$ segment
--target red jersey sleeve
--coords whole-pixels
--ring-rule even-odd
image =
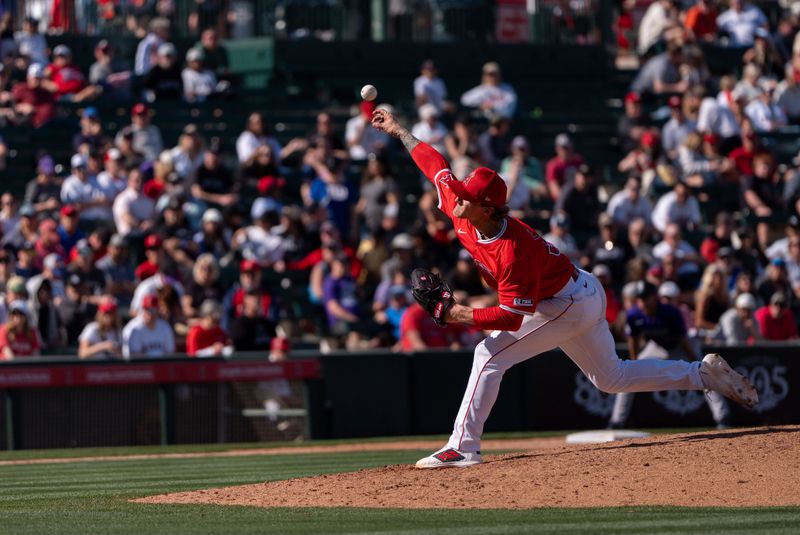
[[[456,196],[448,186],[449,180],[457,180],[450,169],[448,161],[437,151],[432,147],[426,143],[420,142],[411,153],[412,158],[417,166],[423,173],[436,187],[439,199],[438,208],[447,215],[452,218],[453,209],[455,202]]]
[[[498,294],[499,306],[504,310],[522,315],[533,314],[536,309],[536,303],[533,297],[539,295],[540,277],[541,269],[536,269],[532,266],[525,268],[526,262],[524,257],[518,259],[502,271],[498,283]]]

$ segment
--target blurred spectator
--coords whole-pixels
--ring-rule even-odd
[[[229,356],[234,350],[226,333],[219,325],[222,312],[222,307],[218,301],[211,299],[205,299],[199,307],[199,322],[192,326],[189,331],[186,342],[187,356],[205,357],[222,356]]]
[[[107,197],[113,201],[127,186],[127,174],[125,170],[122,166],[123,155],[118,149],[112,147],[103,155],[103,163],[104,169],[97,174],[97,181],[100,187],[105,193]]]
[[[130,131],[132,135],[132,149],[141,154],[147,161],[155,161],[163,149],[163,143],[160,131],[157,126],[151,124],[151,111],[145,104],[137,103],[132,107],[131,114],[131,118],[132,122]],[[122,144],[126,135],[126,130],[122,129],[118,134],[115,142],[125,156],[125,150]]]
[[[569,233],[570,227],[570,223],[566,214],[560,213],[555,213],[550,219],[550,231],[542,237],[557,248],[560,252],[568,257],[571,261],[576,262],[579,260],[580,254],[574,237]]]
[[[687,242],[682,239],[682,233],[680,227],[674,223],[669,223],[665,228],[663,234],[663,240],[655,245],[653,252],[654,256],[659,259],[663,259],[667,254],[673,254],[683,261],[693,261],[697,260],[697,253],[693,247]]]
[[[232,320],[230,330],[234,348],[238,351],[263,351],[275,334],[275,325],[267,318],[262,306],[263,297],[261,292],[257,290],[249,290],[242,293],[241,302],[241,313]]]
[[[78,211],[80,220],[94,222],[107,221],[111,220],[111,199],[102,189],[97,181],[96,177],[90,175],[87,158],[83,154],[77,153],[70,160],[72,174],[64,180],[61,189],[61,201],[66,205],[73,205]]]
[[[614,280],[624,280],[625,263],[627,252],[624,246],[624,242],[619,235],[618,229],[610,215],[603,212],[598,217],[599,234],[589,239],[584,249],[584,255],[580,263],[585,270],[594,265],[602,263],[610,268]]]
[[[619,119],[617,125],[617,136],[621,151],[624,153],[628,153],[639,145],[639,141],[643,133],[647,130],[648,122],[647,118],[643,112],[641,95],[635,92],[631,91],[626,94],[624,101],[624,113]]]
[[[141,310],[142,304],[145,298],[150,295],[155,295],[159,289],[165,286],[169,286],[174,289],[179,301],[185,293],[183,285],[176,279],[164,273],[164,266],[165,262],[158,255],[157,266],[157,272],[153,275],[141,281],[136,288],[130,306],[130,311],[132,315],[137,313]],[[163,252],[156,250],[159,255],[163,255]]]
[[[640,55],[645,55],[661,40],[663,32],[677,21],[677,11],[674,0],[655,0],[648,7],[639,25],[638,42],[638,51]]]
[[[411,131],[412,135],[418,139],[430,145],[441,153],[445,153],[445,146],[444,141],[448,132],[445,126],[439,120],[439,112],[433,104],[424,104],[418,108],[418,113],[420,121],[415,124]]]
[[[699,203],[696,198],[692,196],[686,183],[678,182],[671,191],[660,197],[653,210],[652,217],[653,226],[659,231],[663,233],[669,223],[674,223],[686,230],[698,228],[702,221],[702,216]]]
[[[326,143],[322,142],[321,146],[309,149],[304,157],[305,171],[310,181],[302,185],[301,192],[304,204],[308,207],[318,207],[323,208],[327,214],[327,220],[334,224],[341,236],[348,240],[351,236],[355,214],[354,206],[357,201],[357,193],[353,185],[344,177],[344,166],[340,165],[335,170],[329,166],[336,163]]]
[[[12,360],[21,357],[39,356],[41,344],[38,332],[31,325],[29,308],[25,302],[20,300],[13,300],[8,307],[8,321],[0,327],[0,357],[4,360]]]
[[[374,232],[380,230],[384,214],[388,207],[395,211],[399,210],[399,199],[397,185],[389,173],[383,160],[376,158],[370,158],[363,172],[358,202],[355,208],[355,212],[362,217],[367,230]]]
[[[682,180],[696,187],[700,187],[713,184],[717,182],[717,174],[723,167],[723,162],[715,160],[711,160],[703,153],[703,136],[696,132],[691,132],[685,138],[683,142],[678,148],[678,162],[680,169]],[[710,142],[717,142],[710,136],[714,135],[706,135]]]
[[[458,166],[462,166],[472,158],[476,158],[478,154],[478,135],[471,118],[466,114],[461,114],[455,118],[452,134],[447,136],[445,142],[447,149],[447,153],[456,176],[466,176],[465,174],[456,170]]]
[[[641,218],[650,224],[653,205],[647,197],[641,195],[641,180],[635,177],[629,177],[626,182],[624,188],[612,196],[609,201],[606,209],[606,213],[611,216],[615,224],[625,227],[635,218]]]
[[[666,51],[651,58],[640,69],[631,85],[630,90],[640,95],[651,94],[657,95],[667,93],[684,93],[689,87],[688,80],[683,79],[679,68],[685,59],[681,45],[672,43],[668,45]]]
[[[507,136],[509,129],[509,119],[499,116],[494,116],[489,119],[489,128],[478,136],[478,145],[481,163],[494,169],[499,168],[503,159],[505,159],[510,153]]]
[[[345,140],[349,150],[350,158],[357,161],[363,161],[371,154],[381,155],[386,149],[390,141],[390,137],[386,133],[378,131],[371,126],[372,115],[376,108],[374,101],[362,101],[359,106],[359,113],[348,120],[345,129]]]
[[[629,265],[627,271],[629,274],[631,269],[630,262],[635,261],[641,261],[648,266],[654,262],[653,247],[650,241],[649,231],[649,227],[647,223],[643,218],[637,217],[630,221],[627,230],[627,243],[629,256],[633,256],[628,263]],[[625,280],[638,280],[637,277],[632,277],[628,276]]]
[[[236,149],[239,162],[243,164],[249,161],[258,148],[264,145],[269,145],[276,163],[276,165],[280,165],[282,159],[292,153],[298,150],[303,150],[307,144],[305,140],[301,138],[294,138],[284,147],[270,134],[268,125],[262,114],[258,112],[253,112],[248,117],[245,130],[241,133],[236,142]]]
[[[718,14],[715,4],[717,0],[697,0],[697,2],[687,10],[684,20],[684,25],[687,31],[689,37],[698,42],[713,42],[717,36],[717,23],[716,21]]]
[[[326,140],[329,144],[335,156],[340,159],[346,159],[348,154],[346,146],[342,137],[335,129],[333,117],[329,112],[323,111],[318,114],[316,118],[315,129],[307,138],[307,145],[313,145],[320,138]]]
[[[12,193],[8,192],[4,192],[0,198],[0,225],[1,235],[5,236],[12,232],[18,225],[22,217],[19,211],[19,203]],[[36,212],[31,204],[26,202],[26,212],[32,212],[35,217]]]
[[[175,101],[184,97],[184,84],[180,66],[177,61],[177,51],[173,43],[162,43],[157,50],[156,62],[143,78],[142,85],[145,91],[147,101]]]
[[[761,338],[759,324],[756,320],[754,314],[756,307],[756,301],[752,294],[745,293],[738,296],[735,301],[735,306],[727,310],[721,317],[719,322],[720,330],[720,337],[724,340],[726,344],[732,345],[753,343]]]
[[[155,215],[155,205],[152,199],[143,194],[142,190],[143,184],[141,172],[137,169],[132,169],[129,173],[127,180],[127,187],[116,198],[113,205],[113,215],[117,231],[123,238],[131,234],[140,235],[149,231],[153,226],[153,219]]]
[[[168,151],[169,153],[174,171],[182,179],[186,179],[194,175],[203,162],[204,153],[201,139],[196,124],[190,123],[183,127],[177,145]]]
[[[103,133],[103,129],[98,110],[93,105],[85,108],[81,114],[80,126],[80,130],[73,138],[73,150],[79,153],[88,154],[102,150],[108,143]]]
[[[793,124],[800,122],[800,83],[800,71],[796,70],[791,64],[785,66],[784,77],[778,84],[773,95],[774,100],[787,117],[788,121]]]
[[[91,301],[87,285],[81,276],[76,273],[68,274],[65,289],[65,296],[58,308],[61,323],[64,327],[66,332],[68,345],[74,345],[78,340],[80,334],[84,328],[96,314],[97,308]]]
[[[611,326],[615,323],[618,315],[622,310],[622,306],[617,298],[612,286],[612,275],[607,265],[602,264],[598,264],[592,269],[592,274],[600,281],[603,286],[606,298],[606,307],[605,314],[606,320]]]
[[[767,29],[763,28],[757,28],[754,35],[754,40],[753,47],[747,50],[742,57],[745,64],[754,64],[758,66],[763,74],[770,77],[779,76],[783,74],[784,66],[784,61],[773,45],[772,41],[772,37]]]
[[[38,331],[41,348],[46,351],[63,348],[66,343],[66,334],[61,324],[53,294],[51,281],[46,278],[40,278],[32,285],[29,302],[31,325]]]
[[[510,209],[521,213],[528,209],[531,197],[538,200],[548,197],[548,191],[545,183],[543,170],[540,161],[530,154],[530,149],[527,139],[523,136],[515,136],[511,143],[511,154],[502,160],[499,173],[507,185],[508,197],[507,202]],[[574,189],[571,181],[565,188],[561,190],[562,195],[567,188]],[[576,178],[579,173],[580,168],[576,173]]]
[[[682,101],[680,97],[674,95],[669,98],[668,103],[671,113],[671,117],[663,127],[661,135],[662,139],[662,146],[668,158],[672,161],[677,161],[679,148],[690,133],[696,131],[697,125],[695,121],[688,119],[684,113]]]
[[[81,70],[72,63],[72,53],[68,46],[62,44],[55,47],[53,51],[53,62],[44,71],[42,86],[53,93],[58,100],[66,100],[77,103],[96,97],[100,94],[99,86],[89,85]]]
[[[440,115],[454,106],[446,101],[447,95],[446,87],[442,79],[438,76],[438,72],[434,62],[430,60],[426,60],[420,67],[420,75],[414,80],[413,85],[415,103],[418,109],[421,109],[423,105],[428,104],[432,105]]]
[[[101,87],[103,95],[112,95],[121,98],[125,98],[129,96],[131,81],[131,72],[124,69],[114,61],[113,46],[105,39],[98,42],[94,49],[94,54],[96,61],[90,66],[89,75],[89,83]]]
[[[143,153],[133,147],[134,139],[134,132],[132,126],[128,126],[121,129],[118,133],[115,139],[115,146],[119,149],[123,156],[123,166],[127,169],[139,168],[145,158]]]
[[[74,248],[75,253],[68,268],[68,273],[79,275],[82,281],[82,286],[86,289],[89,300],[93,303],[97,303],[105,288],[105,277],[101,271],[95,266],[95,252],[88,239],[79,241]]]
[[[112,299],[105,299],[98,307],[98,311],[94,321],[85,326],[79,337],[78,357],[82,360],[99,358],[104,359],[118,359],[122,357],[122,341],[117,303]]]
[[[237,230],[231,241],[233,249],[240,252],[244,258],[255,261],[262,267],[270,267],[284,259],[284,243],[277,229],[280,217],[278,204],[270,199],[266,199],[272,203],[263,203],[260,213],[254,213],[253,224]]]
[[[728,9],[721,13],[716,21],[720,34],[725,37],[727,46],[736,47],[752,46],[756,32],[758,28],[768,29],[768,20],[760,9],[746,0],[730,0]]]
[[[157,17],[150,21],[149,26],[149,33],[139,43],[136,50],[134,71],[137,76],[145,76],[153,67],[157,61],[157,52],[160,46],[169,40],[170,34],[170,23],[168,19]]]
[[[213,71],[205,67],[204,63],[205,57],[203,50],[199,48],[191,48],[186,55],[186,67],[182,70],[181,75],[183,86],[183,96],[186,101],[196,103],[203,102],[208,98],[220,91],[216,76]]]
[[[135,276],[130,257],[128,244],[124,236],[115,233],[110,239],[107,254],[96,263],[96,267],[104,274],[106,282],[105,291],[116,298],[117,302],[128,305],[132,298],[135,287]]]
[[[175,338],[173,330],[168,323],[158,316],[158,298],[151,293],[143,297],[142,302],[141,313],[128,322],[122,332],[122,355],[127,359],[134,357],[159,357],[168,356],[175,352]]]
[[[252,293],[258,295],[259,316],[270,319],[272,303],[272,296],[262,289],[262,270],[258,263],[252,260],[246,259],[239,264],[239,281],[232,286],[225,295],[223,302],[224,312],[221,322],[223,330],[230,331],[229,325],[237,318],[244,315],[246,296]]]
[[[409,306],[408,289],[405,285],[392,285],[389,290],[389,296],[386,308],[375,313],[375,319],[378,324],[385,325],[391,330],[391,335],[394,341],[399,341],[401,337],[400,327],[402,318]]]
[[[740,127],[735,114],[732,108],[739,109],[739,103],[733,98],[728,106],[722,105],[715,99],[707,95],[705,89],[699,86],[693,86],[690,92],[693,99],[700,100],[700,104],[697,121],[697,130],[702,134],[712,134],[717,136],[723,140],[737,139],[740,133]]]
[[[784,228],[785,237],[780,238],[771,243],[764,253],[768,259],[780,258],[787,259],[789,256],[789,243],[792,239],[800,237],[800,217],[793,215],[788,218],[786,226]]]
[[[35,211],[32,206],[26,204],[21,207],[19,211],[19,216],[16,221],[10,225],[10,230],[6,230],[2,239],[2,246],[15,251],[21,248],[27,242],[34,243],[37,238],[37,216]],[[5,193],[2,198],[7,205],[7,200],[12,197],[10,193]]]
[[[771,340],[776,341],[796,339],[798,336],[797,328],[792,311],[787,308],[787,303],[786,296],[780,292],[776,292],[769,298],[769,304],[758,309],[755,313],[755,318],[758,324],[758,328],[765,340]]]
[[[777,103],[773,101],[773,96],[776,84],[773,80],[764,80],[760,85],[759,90],[756,95],[747,105],[744,110],[746,115],[751,121],[754,128],[757,132],[773,132],[787,125],[787,118],[783,110]]]
[[[397,346],[399,350],[404,352],[423,351],[429,349],[444,348],[457,349],[461,347],[460,339],[462,326],[458,324],[449,324],[442,328],[437,325],[426,311],[417,303],[413,303],[406,310],[402,316],[400,326],[400,338]]]
[[[704,271],[700,286],[695,297],[695,323],[701,335],[713,338],[716,334],[720,317],[729,307],[730,303],[724,274],[718,266],[709,264]]]
[[[38,228],[38,238],[36,242],[37,267],[41,267],[41,261],[47,256],[51,254],[55,254],[62,259],[67,257],[66,252],[61,244],[60,237],[57,231],[58,224],[52,219],[47,218],[41,221]]]
[[[184,314],[190,321],[203,314],[198,312],[202,304],[207,301],[220,302],[223,297],[223,291],[220,282],[220,267],[215,257],[207,252],[197,257],[192,270],[193,279],[186,286],[186,294],[181,298]]]
[[[654,171],[660,159],[660,141],[656,132],[651,130],[643,132],[639,140],[639,144],[618,163],[617,170],[622,173],[630,175],[643,176]]]
[[[461,96],[461,104],[466,107],[477,108],[487,117],[498,116],[510,118],[515,114],[517,103],[517,94],[509,84],[502,82],[502,76],[500,66],[494,62],[488,62],[483,65],[482,72],[481,84],[469,90]]]
[[[17,82],[12,89],[12,96],[14,104],[15,120],[16,124],[25,124],[29,122],[34,128],[39,128],[50,122],[54,117],[56,109],[56,99],[53,93],[42,87],[42,81],[44,77],[44,70],[41,64],[31,64],[27,70],[26,82]]]
[[[203,254],[209,254],[218,260],[225,256],[230,250],[232,235],[231,230],[225,226],[223,214],[216,208],[209,208],[203,214],[201,221],[201,228],[193,238],[198,253]]]
[[[28,182],[25,191],[24,200],[25,204],[31,206],[35,211],[43,216],[54,216],[61,205],[60,199],[61,189],[61,185],[55,174],[55,163],[53,159],[50,155],[45,154],[37,160],[36,173],[35,178]]]
[[[36,241],[26,241],[22,243],[17,252],[17,260],[15,270],[15,274],[24,278],[28,279],[38,274],[41,271],[37,268],[37,264],[42,261],[37,257],[36,250]]]
[[[22,24],[22,30],[15,32],[14,37],[18,55],[28,60],[28,64],[35,64],[46,65],[48,62],[48,46],[44,35],[38,32],[39,20],[33,17],[24,17]]]
[[[712,234],[706,237],[701,244],[700,249],[700,253],[704,261],[708,263],[713,263],[717,258],[718,251],[723,247],[732,248],[732,243],[731,238],[733,231],[733,219],[729,213],[725,212],[720,212],[716,217]]]
[[[756,295],[764,302],[768,302],[775,293],[781,293],[785,302],[791,307],[797,300],[794,296],[794,292],[788,277],[786,260],[782,258],[774,258],[770,262],[762,279],[757,283]]]
[[[55,253],[51,253],[43,257],[42,266],[42,273],[33,276],[28,279],[26,283],[26,290],[31,297],[44,280],[48,281],[50,285],[50,295],[58,306],[65,295],[64,279],[66,275],[66,271],[63,257]]]
[[[344,254],[337,254],[333,259],[330,266],[330,273],[326,275],[323,284],[323,295],[322,302],[325,308],[328,321],[328,327],[331,333],[337,336],[346,336],[348,348],[354,347],[358,341],[358,334],[360,318],[359,302],[357,294],[357,286],[349,272],[349,260]]]
[[[571,138],[565,133],[561,133],[556,136],[555,141],[555,156],[547,162],[545,174],[550,195],[553,200],[558,199],[561,189],[572,180],[577,169],[585,163],[583,157],[575,152]]]
[[[658,286],[658,296],[661,303],[674,307],[680,311],[687,331],[691,331],[695,330],[694,311],[688,305],[681,300],[681,291],[678,285],[674,281],[667,280]]]
[[[785,213],[785,208],[783,196],[783,183],[780,176],[774,170],[772,157],[768,154],[757,154],[753,160],[753,176],[745,181],[744,188],[744,200],[747,207],[751,209],[758,219],[756,229],[760,246],[765,249],[768,244],[769,220],[773,215],[779,216]]]
[[[227,207],[239,201],[238,191],[240,186],[234,179],[233,175],[223,163],[220,145],[212,144],[204,153],[202,163],[195,172],[191,190],[193,197],[213,206]]]
[[[218,33],[214,28],[207,28],[202,31],[200,41],[193,47],[203,52],[204,62],[205,67],[213,72],[218,76],[227,74],[229,65],[228,54],[224,46],[220,45]]]

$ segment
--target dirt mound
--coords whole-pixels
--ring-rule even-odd
[[[161,495],[135,500],[141,503],[199,503],[269,507],[479,508],[592,507],[650,505],[700,506],[800,506],[800,425],[662,436],[598,445],[547,448],[531,452],[486,457],[484,464],[466,469],[419,470],[409,466],[392,466],[355,472],[224,488]]]

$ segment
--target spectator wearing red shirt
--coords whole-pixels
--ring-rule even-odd
[[[45,219],[39,225],[39,237],[36,242],[37,262],[37,268],[41,268],[41,261],[47,256],[52,253],[56,254],[64,261],[67,257],[66,251],[61,243],[61,239],[57,231],[58,225],[53,219]]]
[[[755,157],[760,154],[769,154],[769,151],[761,147],[757,136],[754,132],[750,131],[742,134],[741,139],[742,145],[734,149],[728,154],[728,158],[732,161],[736,170],[742,179],[753,176],[753,161]],[[743,122],[748,124],[748,121]]]
[[[733,232],[733,219],[729,213],[725,212],[720,212],[716,217],[713,233],[705,238],[701,244],[700,249],[700,253],[705,262],[712,263],[716,261],[718,257],[718,251],[724,247],[728,248],[732,247],[731,237]]]
[[[72,53],[68,46],[62,44],[55,47],[53,54],[53,63],[44,69],[45,78],[42,83],[43,87],[53,93],[57,99],[68,100],[74,102],[80,102],[98,95],[98,87],[88,84],[84,75],[72,62]]]
[[[28,68],[26,81],[15,84],[12,89],[12,96],[15,103],[14,108],[17,124],[29,122],[36,128],[40,128],[49,122],[54,117],[56,100],[53,94],[42,86],[44,72],[41,64],[33,64]]]
[[[463,328],[458,324],[450,324],[440,328],[423,308],[419,304],[413,303],[403,314],[400,324],[400,332],[399,349],[404,352],[419,351],[431,348],[449,348],[456,349],[461,347],[460,338]]]
[[[9,317],[8,322],[0,327],[0,360],[12,360],[19,357],[35,356],[39,355],[41,344],[37,330],[31,326],[29,308],[23,300],[15,300],[9,304]]]
[[[611,285],[612,278],[610,269],[604,264],[597,264],[591,272],[601,283],[604,289],[606,297],[606,320],[611,326],[615,323],[617,316],[623,307],[617,298]]]
[[[717,26],[716,21],[718,13],[712,1],[708,0],[697,0],[696,4],[687,10],[684,22],[685,28],[696,41],[705,42],[711,42],[715,40],[717,36]]]
[[[583,157],[574,152],[571,138],[567,134],[563,133],[555,137],[555,149],[556,155],[546,163],[546,179],[548,189],[553,200],[558,198],[561,188],[571,181],[578,167],[585,163]]]
[[[787,308],[786,297],[782,292],[776,292],[772,296],[768,305],[760,308],[755,313],[755,317],[762,335],[765,340],[773,340],[777,341],[794,339],[798,337],[798,332],[793,313]]]
[[[222,306],[218,301],[207,299],[200,305],[200,321],[189,329],[186,342],[188,355],[194,357],[229,356],[232,351],[232,347],[227,335],[220,325],[220,320],[222,313]]]
[[[144,239],[145,253],[145,260],[137,266],[134,273],[137,281],[142,281],[156,274],[159,270],[159,259],[163,242],[160,236],[154,234],[150,234]]]

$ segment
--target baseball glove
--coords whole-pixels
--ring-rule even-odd
[[[447,325],[444,320],[447,310],[455,304],[451,289],[446,282],[442,280],[440,276],[427,270],[418,268],[413,271],[411,275],[412,292],[414,297],[423,309],[427,311],[437,324],[441,327]]]

